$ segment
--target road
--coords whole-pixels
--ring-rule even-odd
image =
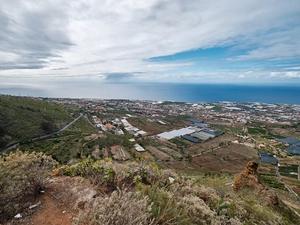
[[[278,163],[277,163],[275,168],[276,172],[277,181],[279,184],[281,180],[280,171],[279,173]]]
[[[62,128],[58,131],[51,134],[45,135],[38,137],[32,139],[33,142],[39,140],[46,139],[52,136],[53,135],[63,131],[73,124],[75,122],[80,119],[83,115],[84,114],[80,113],[80,116],[75,119],[71,122]],[[16,143],[15,143],[5,148],[0,151],[0,155],[6,152],[11,149],[13,149],[20,145],[20,143],[18,142]]]
[[[297,193],[294,192],[291,187],[286,184],[284,184],[285,188],[292,194],[295,196],[297,201],[300,202],[300,199]]]
[[[60,130],[58,132],[54,132],[57,133],[61,132],[66,129],[78,120],[84,115],[81,113],[80,112],[80,116],[75,119],[70,123],[68,124]]]
[[[86,113],[84,116],[84,117],[90,125],[94,128],[96,127],[91,123],[91,122],[88,117]]]

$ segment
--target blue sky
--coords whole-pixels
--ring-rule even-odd
[[[207,1],[199,0],[192,1],[180,0],[153,0],[149,1],[127,0],[118,1],[104,0],[100,2],[95,0],[82,0],[74,1],[52,0],[37,1],[31,0],[6,0],[0,2],[0,88],[25,88],[54,90],[59,83],[81,83],[148,82],[200,83],[275,84],[291,84],[300,85],[300,1],[296,0],[279,1],[281,0],[230,0]]]

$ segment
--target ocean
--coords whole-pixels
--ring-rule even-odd
[[[0,94],[21,95],[25,96],[48,97],[79,98],[121,99],[148,100],[153,100],[189,102],[217,102],[221,101],[238,102],[252,102],[271,103],[294,104],[300,104],[300,85],[243,85],[221,84],[186,84],[164,83],[107,83],[86,82],[84,83],[73,82],[75,83],[65,83],[46,85],[41,88],[33,88],[35,89],[13,87],[7,88],[0,86]]]
[[[239,102],[252,102],[273,103],[300,104],[300,86],[285,86],[255,85],[240,85],[218,84],[173,84],[169,85],[158,85],[155,89],[164,89],[164,99],[168,99],[177,101],[192,102],[216,102],[220,101]]]
[[[295,104],[300,104],[300,86],[286,85],[287,86],[256,85],[240,85],[218,84],[176,84],[154,83],[148,84],[143,83],[139,84],[114,84],[115,88],[124,91],[122,95],[117,98],[124,98],[156,100],[164,100],[188,102],[217,102],[221,101],[238,102],[251,102],[272,103]]]

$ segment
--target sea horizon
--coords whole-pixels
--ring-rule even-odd
[[[194,103],[201,102],[219,102],[223,101],[234,102],[252,102],[286,104],[300,104],[300,86],[291,84],[211,84],[167,83],[108,83],[87,83],[62,83],[58,86],[45,86],[41,88],[15,87],[0,87],[0,94],[5,94],[19,96],[46,97],[53,98],[87,98],[110,99],[150,100],[155,101],[165,101],[188,102]]]

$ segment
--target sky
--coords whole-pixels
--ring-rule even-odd
[[[87,92],[90,86],[118,83],[185,83],[258,84],[289,84],[300,85],[300,0],[243,0],[218,0],[214,1],[206,0],[150,0],[146,1],[136,0],[100,0],[78,0],[74,1],[54,0],[0,0],[0,92],[8,92],[12,90],[19,92],[26,92],[30,89],[32,93],[44,91],[43,94],[66,93],[68,84],[74,88],[79,86]]]

